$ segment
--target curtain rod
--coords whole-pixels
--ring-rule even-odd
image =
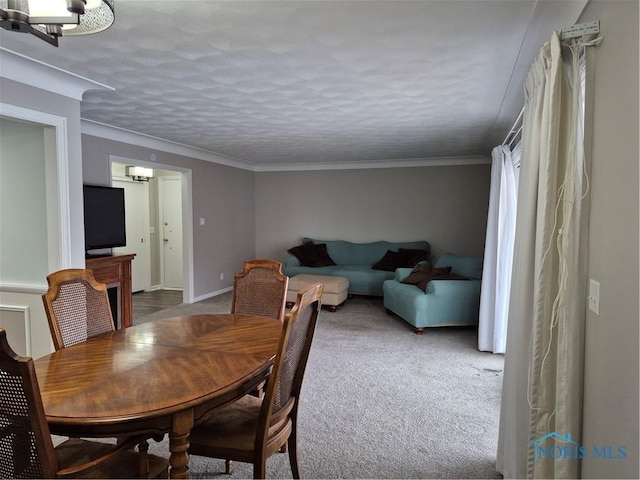
[[[566,40],[581,37],[583,42],[598,35],[600,31],[600,20],[596,21],[574,25],[570,27],[562,27],[560,34],[560,40]],[[510,145],[518,136],[522,130],[522,119],[524,111],[524,105],[501,145]],[[600,39],[596,39],[593,44],[599,44]]]
[[[522,118],[524,111],[524,105],[519,114],[513,124],[507,135],[501,145],[509,145],[518,135],[522,129]]]

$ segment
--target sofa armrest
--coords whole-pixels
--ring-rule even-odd
[[[284,267],[293,267],[300,266],[300,263],[297,257],[293,256],[287,256],[284,261]]]
[[[395,277],[394,277],[396,281],[400,282],[406,278],[411,272],[413,268],[397,268],[395,271]]]
[[[433,280],[428,283],[425,294],[433,294],[437,296],[448,296],[452,297],[456,296],[465,297],[478,295],[479,297],[481,286],[481,281],[473,279],[471,280]]]

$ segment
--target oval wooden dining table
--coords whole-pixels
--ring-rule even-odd
[[[267,377],[274,359],[282,326],[280,321],[260,316],[223,314],[201,314],[158,320],[101,335],[35,360],[35,365],[48,424],[52,433],[65,436],[110,437],[141,433],[169,434],[170,478],[189,478],[188,439],[191,429],[206,412],[235,400],[252,390]]]

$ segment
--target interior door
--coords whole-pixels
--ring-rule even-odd
[[[112,249],[115,254],[136,253],[132,263],[132,292],[151,289],[151,263],[149,219],[149,195],[148,184],[144,182],[120,181],[114,179],[111,184],[115,187],[125,188],[126,237],[127,241],[127,246]]]
[[[181,178],[177,177],[159,177],[161,201],[161,206],[162,246],[163,272],[164,288],[183,289],[183,281],[182,207],[181,194]]]

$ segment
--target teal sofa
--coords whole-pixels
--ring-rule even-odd
[[[388,313],[394,313],[413,326],[416,334],[422,334],[425,327],[469,325],[477,325],[478,321],[482,270],[482,259],[475,257],[465,257],[452,254],[446,254],[439,257],[433,267],[451,267],[451,272],[469,278],[465,280],[432,280],[427,284],[425,292],[413,284],[400,283],[411,273],[411,268],[400,268],[396,270],[394,278],[383,282],[384,306]]]
[[[349,294],[377,296],[383,296],[383,281],[394,278],[394,271],[372,269],[372,266],[381,260],[389,250],[396,251],[400,248],[422,250],[428,255],[430,251],[430,245],[427,241],[397,242],[380,241],[367,243],[357,243],[341,240],[323,240],[303,238],[302,243],[312,241],[316,244],[326,244],[327,252],[336,265],[316,267],[303,266],[295,256],[287,256],[282,264],[285,275],[292,277],[299,274],[329,275],[346,277],[349,281]]]

